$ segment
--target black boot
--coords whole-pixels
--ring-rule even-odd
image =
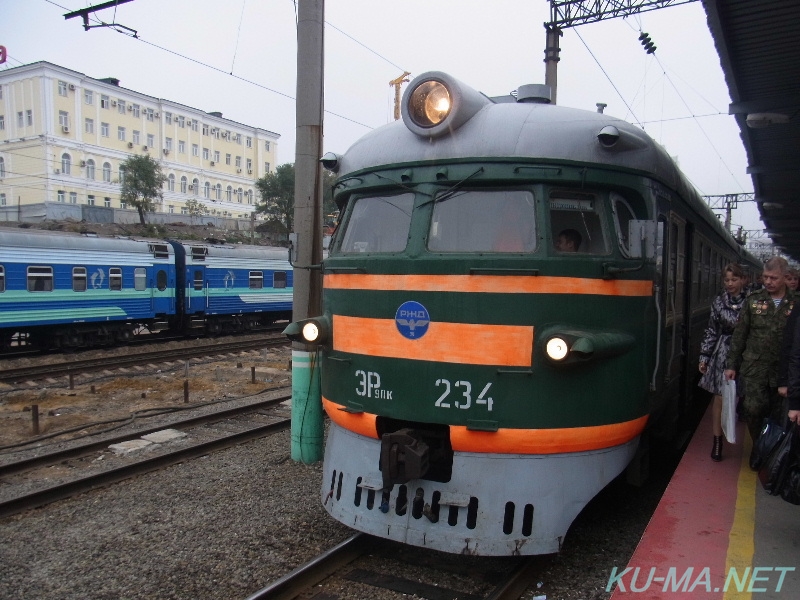
[[[722,436],[714,436],[714,440],[711,455],[712,460],[719,462],[722,460]]]

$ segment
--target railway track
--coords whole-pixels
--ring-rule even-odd
[[[82,373],[114,369],[167,361],[183,360],[206,355],[215,355],[284,345],[288,343],[284,336],[279,334],[271,336],[240,339],[182,348],[150,350],[108,357],[99,357],[75,360],[62,363],[53,363],[19,367],[6,367],[0,373],[0,381],[10,383],[71,375]]]
[[[337,599],[335,581],[355,583],[391,591],[399,594],[432,600],[518,600],[532,584],[541,571],[542,557],[531,557],[523,559],[485,559],[455,570],[462,579],[460,587],[471,587],[471,591],[451,588],[441,583],[441,572],[453,573],[452,557],[426,550],[413,549],[415,573],[414,580],[396,575],[409,572],[408,547],[358,533],[248,597],[247,600],[290,600],[297,597],[306,597],[312,588],[327,600]],[[375,569],[370,563],[382,562],[381,569]],[[419,567],[424,564],[426,573],[421,578]],[[500,571],[495,568],[499,562],[505,568]],[[490,565],[488,569],[480,567],[481,563]]]
[[[278,432],[290,427],[290,419],[267,414],[267,417],[276,419],[268,423],[251,426],[231,424],[231,420],[248,414],[256,415],[265,410],[273,409],[291,396],[282,395],[239,407],[226,409],[212,414],[197,416],[132,432],[79,445],[0,465],[0,477],[4,478],[6,483],[13,485],[9,478],[16,475],[22,476],[36,469],[84,457],[105,449],[110,445],[140,438],[145,435],[166,429],[189,430],[211,424],[226,422],[222,433],[210,439],[174,449],[159,455],[140,459],[130,463],[111,468],[13,497],[0,502],[0,518],[38,507],[135,476],[153,471]]]

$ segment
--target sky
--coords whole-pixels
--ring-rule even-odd
[[[122,87],[208,111],[221,111],[225,118],[279,133],[278,164],[295,162],[296,8],[293,0],[138,0],[96,13],[96,19],[130,28],[97,27],[84,32],[80,18],[65,20],[64,14],[105,0],[0,0],[0,45],[7,47],[8,61],[0,69],[45,60],[96,78],[117,77]],[[544,83],[545,22],[549,20],[548,0],[405,0],[398,2],[367,0],[330,0],[325,7],[325,91],[324,150],[342,153],[361,136],[393,119],[394,90],[388,83],[408,70],[412,78],[427,71],[443,71],[491,97],[506,94],[526,83]],[[605,113],[640,125],[671,154],[702,195],[753,192],[745,153],[734,118],[727,114],[730,98],[700,1],[564,30],[558,67],[557,104],[594,111],[598,102],[606,103]],[[744,203],[734,210],[732,222],[749,230],[763,230],[755,203]],[[637,38],[642,30],[649,33],[658,50],[648,56]]]

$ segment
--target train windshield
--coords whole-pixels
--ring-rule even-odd
[[[552,246],[556,253],[608,254],[608,244],[600,216],[601,204],[598,194],[560,190],[552,190],[549,197],[549,204]]]
[[[434,206],[428,241],[428,249],[437,252],[493,252],[502,253],[533,252],[536,248],[536,224],[533,192],[524,190],[469,190],[437,198]]]
[[[393,196],[383,196],[363,197],[356,200],[351,212],[346,228],[341,246],[341,253],[392,253],[401,252],[406,248],[409,232],[414,199],[414,194],[407,193]]]

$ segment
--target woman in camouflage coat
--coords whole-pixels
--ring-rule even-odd
[[[699,370],[703,375],[698,385],[713,394],[712,415],[712,425],[714,440],[710,457],[715,461],[722,461],[722,427],[721,423],[722,403],[722,389],[726,359],[729,351],[731,337],[738,319],[739,313],[745,299],[745,295],[743,290],[745,279],[743,271],[738,264],[730,263],[723,269],[723,281],[725,289],[712,302],[710,318],[701,347]]]

